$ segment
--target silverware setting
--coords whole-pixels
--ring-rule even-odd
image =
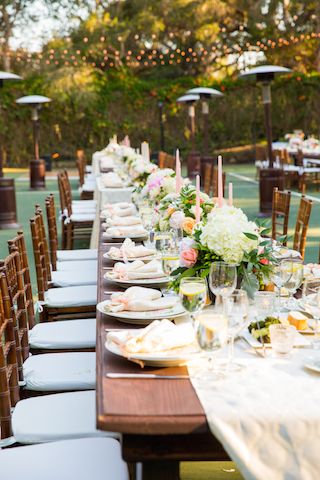
[[[245,337],[241,336],[239,338],[247,345],[251,348],[252,352],[253,351],[259,356],[263,358],[267,357],[266,356],[265,345],[262,346],[258,348],[253,347],[250,343]]]
[[[106,374],[107,379],[108,378],[117,379],[189,379],[189,375],[170,375],[152,374],[140,373],[142,374],[128,373],[113,373],[111,372]]]

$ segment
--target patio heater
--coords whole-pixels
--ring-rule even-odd
[[[45,189],[45,161],[42,159],[40,159],[39,148],[40,126],[39,113],[43,104],[46,103],[51,102],[51,99],[47,97],[39,95],[30,95],[19,98],[15,102],[21,105],[28,105],[32,106],[33,137],[34,147],[34,158],[30,162],[30,190],[41,190]]]
[[[160,134],[160,151],[164,151],[165,149],[164,127],[164,117],[163,108],[164,102],[162,101],[158,101],[159,115]]]
[[[17,223],[16,200],[14,178],[4,178],[3,169],[3,145],[0,145],[0,229],[15,229],[19,228],[19,224]],[[9,81],[17,80],[21,80],[21,77],[15,74],[1,71],[0,74],[0,91],[3,87],[5,82]],[[3,138],[1,134],[1,141]],[[1,103],[0,106],[1,109]]]
[[[265,65],[263,66],[259,66],[241,74],[240,77],[245,78],[255,76],[257,82],[262,85],[262,101],[264,106],[265,118],[265,127],[267,142],[267,150],[268,164],[267,168],[262,168],[260,171],[259,185],[260,183],[260,216],[269,216],[272,212],[272,199],[274,187],[278,187],[281,191],[284,187],[284,175],[282,170],[278,168],[274,168],[274,162],[272,144],[271,99],[271,83],[275,76],[276,75],[287,74],[291,72],[291,70],[285,67],[269,65]]]
[[[189,152],[187,159],[187,163],[188,177],[193,178],[198,174],[200,174],[200,164],[201,160],[200,153],[196,151],[195,146],[195,103],[200,99],[200,95],[191,94],[187,94],[182,96],[177,99],[177,103],[185,103],[188,107],[188,114],[190,123],[191,141],[191,152]]]
[[[201,163],[208,163],[213,164],[213,157],[209,155],[209,99],[216,97],[217,98],[224,96],[221,92],[215,89],[206,87],[197,87],[187,91],[187,94],[195,94],[200,96],[202,106],[203,126],[203,133],[204,137],[203,144],[203,150],[201,159]]]

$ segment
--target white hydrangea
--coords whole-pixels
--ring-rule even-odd
[[[258,226],[253,222],[249,221],[247,217],[241,209],[235,207],[231,207],[226,205],[221,208],[215,207],[209,215],[207,224],[202,228],[202,232],[200,238],[201,243],[205,245],[223,259],[226,263],[240,263],[243,259],[244,253],[251,251],[259,245],[259,237],[255,240],[250,239],[243,233],[250,233],[258,235]]]

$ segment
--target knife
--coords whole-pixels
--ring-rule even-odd
[[[120,379],[189,379],[189,375],[171,375],[151,374],[146,374],[140,373],[142,374],[128,373],[107,373],[106,376],[107,378]]]

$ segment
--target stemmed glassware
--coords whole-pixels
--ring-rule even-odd
[[[207,289],[206,281],[204,278],[196,277],[188,277],[186,278],[182,278],[180,282],[179,295],[183,306],[185,310],[189,312],[194,325],[196,325],[196,315],[200,313],[204,307],[206,303]]]
[[[285,262],[280,260],[278,263],[273,266],[271,278],[276,287],[276,310],[277,312],[281,312],[281,289],[286,283],[289,279],[290,277],[290,273],[287,268]]]
[[[300,287],[303,281],[303,277],[304,273],[303,268],[303,263],[302,259],[294,258],[286,259],[282,261],[283,265],[281,266],[288,275],[286,280],[283,286],[288,289],[289,293],[289,298],[287,302],[286,307],[290,310],[296,308],[297,303],[295,299],[294,300],[294,295],[299,287]]]
[[[154,244],[156,249],[158,253],[158,258],[162,258],[162,253],[168,250],[172,249],[175,244],[173,232],[171,231],[162,231],[158,232],[154,232]]]
[[[224,262],[213,262],[210,269],[209,278],[209,284],[211,292],[216,296],[216,305],[221,303],[221,299],[228,296],[235,290],[237,281],[237,265],[233,264],[228,264]]]
[[[320,279],[311,279],[305,281],[303,286],[302,301],[307,313],[311,314],[314,320],[313,328],[315,333],[312,344],[314,349],[320,349]]]
[[[173,280],[175,278],[170,275],[179,267],[180,261],[180,252],[174,244],[167,249],[162,251],[162,267],[163,271],[169,278],[169,280]],[[164,296],[169,295],[175,295],[175,292],[171,289],[166,288],[161,290]]]
[[[227,372],[233,372],[241,370],[244,367],[234,361],[234,340],[235,338],[245,326],[248,321],[248,315],[249,303],[246,291],[239,289],[237,289],[228,295],[223,297],[223,311],[228,320],[228,327],[229,349],[228,360],[226,367]]]
[[[146,246],[151,247],[155,246],[154,245],[154,233],[153,229],[154,225],[154,211],[150,206],[146,205],[145,205],[141,207],[139,211],[141,219],[143,226],[148,233],[149,238],[147,242],[145,242]]]
[[[224,372],[219,369],[214,369],[213,354],[224,346],[227,340],[228,321],[226,315],[222,312],[217,311],[213,308],[206,309],[208,310],[203,311],[197,316],[196,329],[196,335],[197,341],[201,350],[207,357],[207,365],[204,372],[202,368],[197,372],[195,376],[206,383],[220,378],[224,376]]]

